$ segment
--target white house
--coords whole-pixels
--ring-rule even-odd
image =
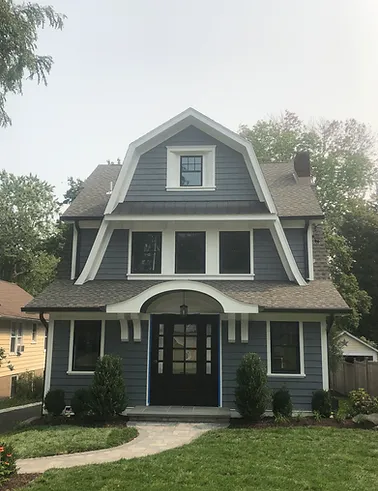
[[[346,361],[362,361],[366,360],[377,362],[378,360],[378,350],[368,343],[346,331],[342,331],[337,337],[342,341],[342,346],[343,356]]]

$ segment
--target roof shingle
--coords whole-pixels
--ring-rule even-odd
[[[0,317],[11,318],[22,318],[20,319],[29,318],[36,319],[39,315],[22,312],[21,309],[25,304],[33,300],[32,296],[15,283],[11,283],[6,281],[0,280]]]

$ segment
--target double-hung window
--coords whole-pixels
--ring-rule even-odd
[[[11,326],[10,347],[10,353],[12,354],[16,354],[16,353],[21,351],[22,342],[23,338],[23,328],[22,323],[12,322]]]
[[[203,156],[186,156],[182,155],[180,158],[180,186],[202,186],[203,180]]]
[[[220,232],[219,236],[220,256],[220,274],[248,274],[251,272],[250,231],[237,231],[233,232]]]
[[[131,273],[138,274],[161,274],[161,256],[162,232],[132,232],[132,248],[131,269]]]
[[[102,322],[99,320],[78,320],[74,322],[73,329],[73,333],[71,330],[71,336],[73,336],[72,345],[72,364],[69,368],[70,371],[94,372],[97,360],[101,355]]]
[[[274,322],[270,321],[270,347],[269,347],[271,354],[270,358],[271,362],[270,371],[271,374],[301,374],[301,351],[304,347],[301,347],[301,334],[299,322]]]
[[[205,232],[176,232],[175,249],[175,257],[176,261],[175,270],[177,274],[205,274]]]

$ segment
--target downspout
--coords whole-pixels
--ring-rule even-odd
[[[41,416],[43,416],[43,400],[45,392],[46,372],[46,364],[48,356],[47,350],[48,348],[48,343],[46,343],[45,363],[43,375],[43,386],[41,410]],[[39,315],[39,319],[42,324],[45,328],[46,335],[48,340],[48,323],[44,316],[44,312],[40,312]]]

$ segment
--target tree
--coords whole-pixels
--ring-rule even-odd
[[[0,125],[5,127],[11,123],[11,119],[4,108],[8,93],[22,94],[23,83],[25,79],[36,79],[38,84],[43,83],[47,86],[47,78],[53,64],[52,56],[40,55],[36,54],[38,37],[38,29],[43,28],[47,24],[54,29],[62,29],[65,16],[55,12],[51,6],[41,6],[35,3],[18,4],[13,0],[0,0],[0,120]]]
[[[0,278],[7,281],[15,282],[34,295],[43,289],[53,278],[59,258],[53,254],[44,250],[44,242],[55,234],[55,217],[58,210],[58,204],[53,192],[52,186],[32,175],[19,177],[5,171],[0,171]]]
[[[78,178],[75,179],[71,176],[67,178],[68,187],[69,186],[67,190],[64,194],[63,196],[63,200],[60,204],[62,205],[67,204],[71,204],[76,197],[83,188],[84,181]]]

